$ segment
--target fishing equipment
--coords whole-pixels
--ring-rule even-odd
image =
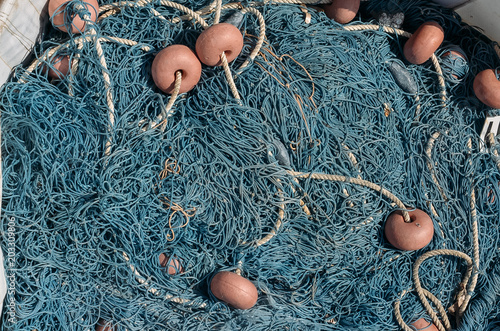
[[[334,20],[339,23],[344,24],[348,23],[354,19],[358,12],[360,5],[360,0],[334,0],[328,5],[324,6],[325,14],[330,18]]]
[[[17,268],[7,270],[15,275],[17,291],[6,296],[18,306],[13,318],[4,313],[5,326],[20,329],[97,329],[101,323],[120,330],[268,329],[407,330],[422,318],[441,330],[490,330],[499,324],[499,190],[500,172],[495,154],[499,139],[494,138],[488,153],[480,152],[480,137],[474,124],[484,119],[486,107],[473,96],[472,77],[483,69],[500,65],[492,44],[450,12],[428,1],[410,1],[399,4],[405,18],[405,31],[375,23],[363,13],[382,11],[385,1],[364,2],[357,16],[362,20],[342,26],[305,2],[242,3],[156,0],[133,2],[100,2],[97,22],[88,21],[81,35],[67,34],[54,30],[36,49],[36,58],[28,68],[19,67],[0,93],[2,114],[3,228],[10,218],[16,223]],[[200,34],[239,12],[243,46],[238,56],[230,62],[224,48],[219,55],[222,66],[202,66],[200,79],[190,91],[180,92],[184,72],[176,69],[172,95],[157,88],[150,69],[158,53],[174,44],[194,49]],[[460,83],[448,81],[435,54],[421,65],[402,65],[404,43],[424,22],[437,21],[445,32],[446,41],[461,46],[470,60],[470,73]],[[384,235],[387,217],[396,211],[408,223],[417,207],[430,215],[435,232],[426,247],[409,251],[395,249]],[[224,275],[252,289],[248,305],[239,306],[225,295],[227,287],[212,288],[213,281]],[[43,68],[50,68],[54,57],[68,55],[72,69],[61,79],[50,80]],[[405,91],[389,68],[397,62],[418,88]],[[88,11],[76,0],[72,8],[88,19]],[[172,261],[177,271],[169,274]]]
[[[446,45],[438,55],[440,62],[441,66],[448,77],[447,76],[447,80],[453,82],[459,82],[463,80],[468,73],[469,69],[468,58],[464,51],[459,47],[455,45]]]
[[[227,271],[221,271],[213,277],[210,283],[210,289],[213,295],[219,299],[227,303],[231,306],[237,309],[250,309],[256,304],[258,297],[258,293],[254,284],[241,276],[239,274]]]
[[[412,326],[417,330],[436,331],[438,331],[438,330],[435,325],[430,322],[429,322],[423,318],[422,318],[412,323]]]
[[[224,54],[228,63],[229,63],[238,57],[243,47],[243,37],[237,27],[228,23],[219,23],[204,30],[197,39],[195,47],[196,47],[196,52],[202,63],[209,66],[222,66],[221,54]]]
[[[498,71],[491,69],[485,69],[477,74],[474,80],[473,86],[475,94],[480,101],[484,103],[488,106],[496,109],[500,108],[500,83],[498,79]]]
[[[391,213],[387,219],[384,229],[384,232],[387,239],[393,246],[401,250],[416,250],[421,249],[429,244],[433,237],[434,233],[434,228],[433,223],[428,214],[421,210],[417,209],[409,212],[410,222],[405,221],[403,215],[398,211]]]
[[[48,13],[51,18],[53,26],[66,33],[69,29],[73,33],[81,33],[84,29],[87,21],[95,22],[97,19],[97,15],[99,11],[99,6],[97,0],[82,1],[77,4],[81,8],[72,8],[72,1],[66,0],[48,0]],[[76,13],[82,9],[86,10],[89,13],[86,13],[87,16]]]
[[[487,149],[491,149],[492,153],[497,157],[498,157],[498,153],[495,148],[495,144],[496,138],[500,133],[500,115],[495,116],[487,116],[484,123],[483,127],[481,131],[481,151],[485,152]],[[498,158],[496,162],[498,163]]]
[[[53,58],[50,69],[48,69],[48,76],[53,79],[61,79],[66,75],[67,75],[70,69],[70,63],[69,56],[60,56]]]
[[[151,68],[152,77],[157,87],[164,92],[169,94],[177,93],[184,93],[193,89],[200,79],[202,70],[201,64],[194,52],[186,46],[182,45],[171,45],[162,50],[156,55]],[[176,82],[180,82],[180,86],[176,87]]]
[[[388,67],[389,72],[390,71],[399,87],[404,91],[411,94],[415,94],[418,93],[418,87],[415,81],[409,71],[403,66],[399,63],[393,60]]]
[[[175,274],[184,272],[184,268],[183,268],[180,260],[174,257],[167,257],[166,254],[162,253],[159,257],[159,263],[162,267],[166,267],[166,272],[170,275],[175,275]]]
[[[430,21],[422,24],[412,35],[404,45],[404,55],[406,59],[413,64],[421,64],[428,60],[432,56],[442,43],[444,38],[444,29],[436,22]]]

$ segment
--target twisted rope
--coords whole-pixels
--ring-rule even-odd
[[[139,283],[143,284],[148,292],[152,293],[153,295],[160,296],[161,292],[157,289],[153,287],[148,283],[147,279],[142,276],[135,266],[131,263],[130,259],[126,253],[122,251],[122,256],[127,263],[134,274]],[[180,304],[194,304],[191,300],[178,297],[168,294],[167,294],[162,297],[166,300],[174,302]],[[196,307],[200,308],[206,308],[207,304],[206,302],[203,302]]]
[[[116,7],[114,4],[106,5],[99,7],[100,14],[98,20],[98,22],[102,21],[103,19],[119,13],[122,9],[120,7]],[[151,12],[154,16],[164,20],[166,20],[166,19],[163,15],[153,8],[149,8]],[[133,2],[128,4],[130,7],[135,6]],[[143,1],[141,1],[140,1],[136,3],[135,4],[140,4],[138,3]]]
[[[405,289],[399,299],[395,301],[394,306],[395,317],[398,323],[403,330],[404,331],[415,331],[415,328],[409,327],[403,319],[401,315],[400,308],[400,302],[401,300],[407,292]],[[432,293],[427,290],[422,288],[421,290],[424,295],[433,303],[437,306],[439,311],[441,315],[446,315],[446,313],[442,305],[439,309],[439,301]],[[438,328],[440,331],[444,331],[446,330],[442,330]]]
[[[311,213],[308,207],[302,199],[300,199],[299,203],[305,213],[309,216],[311,215]],[[291,185],[292,192],[296,195],[297,193],[296,189]],[[300,184],[297,178],[293,178],[294,182],[298,185],[300,185]],[[305,196],[308,196],[307,193],[304,193]]]
[[[479,275],[479,259],[480,261],[479,250],[478,225],[477,218],[477,212],[475,202],[475,193],[472,189],[470,205],[471,209],[471,216],[473,220],[472,228],[473,230],[473,254],[475,265],[475,272],[473,276],[470,284],[463,301],[458,312],[458,318],[461,318],[465,312],[466,309],[471,298],[471,296],[477,284],[477,280]]]
[[[167,119],[173,115],[173,111],[171,110],[178,96],[182,81],[182,72],[177,70],[175,74],[176,76],[174,88],[169,101],[165,107],[157,117],[156,120],[150,123],[149,127],[154,129],[160,127],[161,132],[164,132],[167,123]]]
[[[257,16],[259,23],[259,36],[256,45],[251,53],[241,66],[239,68],[237,72],[239,74],[258,54],[263,44],[265,37],[265,21],[262,14],[254,8],[249,7],[242,10],[243,14],[249,12]],[[241,105],[239,92],[238,91],[231,73],[230,67],[229,67],[225,53],[223,52],[221,55],[221,60],[225,73],[226,78],[230,87],[232,93],[234,97],[238,102]],[[217,12],[220,12],[221,8],[219,5],[221,0],[217,0]]]
[[[265,20],[262,14],[256,9],[251,7],[247,7],[242,10],[243,14],[247,12],[252,14],[256,16],[259,22],[259,34],[257,42],[254,48],[251,53],[245,61],[239,68],[237,72],[238,74],[242,72],[244,68],[248,66],[250,62],[252,62],[258,54],[263,44],[265,38],[266,28]]]
[[[265,244],[271,240],[277,233],[281,227],[284,216],[284,208],[285,210],[283,194],[282,190],[278,188],[278,193],[280,194],[282,203],[279,207],[278,218],[274,226],[267,235],[254,243],[254,247],[258,247]],[[237,261],[237,266],[235,272],[236,274],[241,275],[242,271],[243,261]],[[304,204],[304,210],[308,210]],[[246,244],[246,242],[241,242],[242,245]],[[303,203],[301,199],[301,207]],[[276,180],[279,182],[279,179]]]
[[[427,158],[426,163],[431,175],[431,177],[433,181],[436,185],[444,201],[448,201],[448,199],[445,194],[443,189],[439,184],[434,167],[432,163],[432,152],[434,145],[435,142],[440,135],[441,134],[438,130],[436,132],[432,134],[428,141],[425,149],[425,153]]]
[[[361,24],[359,25],[353,25],[343,26],[343,29],[350,31],[377,30],[382,30],[385,32],[402,36],[409,38],[410,38],[412,34],[403,30],[386,26],[374,24]]]
[[[405,222],[411,222],[406,206],[393,194],[379,185],[359,178],[355,178],[339,175],[335,175],[319,173],[310,173],[298,172],[290,170],[289,169],[288,173],[292,176],[299,178],[310,178],[315,179],[349,183],[369,188],[380,193],[392,201],[401,209]]]
[[[415,120],[413,121],[418,122],[420,119],[420,114],[421,108],[420,97],[417,95],[415,95],[415,101],[417,104],[415,112]]]
[[[403,319],[401,315],[400,308],[400,303],[401,299],[406,293],[406,291],[404,291],[400,298],[395,301],[394,304],[394,309],[396,321],[397,321],[399,325],[403,330],[404,331],[415,331],[414,329],[409,327]]]
[[[107,103],[108,109],[108,135],[107,140],[105,146],[105,150],[104,155],[109,155],[111,151],[112,133],[115,121],[115,107],[114,107],[112,91],[110,77],[101,43],[97,37],[96,25],[90,25],[90,36],[94,42],[98,57],[102,68],[101,72],[103,76]],[[90,22],[91,18],[89,13],[86,13],[83,17],[84,21]],[[84,9],[83,5],[77,5],[76,8],[78,10],[82,10]]]
[[[143,7],[153,2],[155,0],[142,0],[137,2],[130,1],[118,2],[107,5],[100,7],[100,17],[107,17],[117,13],[121,10],[118,9],[120,6],[139,7]],[[181,11],[189,15],[190,18],[194,18],[196,22],[197,22],[205,29],[209,26],[203,18],[196,12],[181,4],[166,0],[161,0],[160,4],[164,6],[173,8]],[[153,11],[153,15],[164,18],[161,14],[156,11]],[[112,12],[109,14],[104,14],[108,11]]]
[[[442,255],[446,255],[458,257],[464,259],[467,263],[467,271],[462,284],[467,283],[469,279],[473,269],[473,265],[472,260],[468,255],[459,251],[446,249],[442,249],[438,250],[434,250],[426,253],[419,257],[415,263],[413,269],[414,282],[416,289],[418,295],[427,312],[431,317],[434,323],[440,331],[445,330],[447,331],[451,329],[451,326],[448,318],[446,314],[441,315],[444,325],[444,327],[427,300],[420,282],[419,272],[418,271],[421,264],[428,258],[437,256]],[[444,311],[444,309],[439,301],[433,303],[437,306],[440,311]]]
[[[275,226],[266,236],[259,240],[255,242],[255,247],[258,247],[265,244],[271,240],[276,234],[277,232],[280,228],[282,224],[282,220],[284,219],[284,203],[281,203],[278,215],[278,219],[275,224]],[[279,189],[278,188],[278,193],[279,191],[281,197],[283,192]],[[283,197],[282,196],[282,201],[283,201]]]
[[[56,53],[62,49],[66,48],[69,45],[70,41],[50,49],[38,58],[32,62],[19,79],[19,82],[26,83],[26,79],[28,75],[32,73],[35,68],[39,66],[43,62],[47,61]],[[97,38],[98,42],[114,42],[132,46],[138,45],[139,44],[135,41],[116,37],[105,36]],[[77,43],[79,49],[81,49],[84,41],[89,42],[96,39],[95,37],[91,36],[82,36],[73,39],[75,43]],[[77,53],[72,62],[72,73],[76,73],[78,67],[79,55]],[[140,47],[143,51],[148,52],[152,50],[150,46],[144,45]]]
[[[473,267],[472,259],[466,254],[459,251],[446,249],[440,249],[427,252],[418,258],[413,267],[413,274],[415,289],[419,298],[435,326],[437,327],[439,331],[451,331],[451,325],[445,310],[439,299],[438,299],[430,292],[422,287],[419,275],[419,269],[421,265],[426,259],[437,256],[444,255],[453,256],[464,259],[467,263],[467,271],[460,285],[463,291],[465,291],[465,286],[468,282],[472,273]],[[411,331],[414,330],[406,324],[402,318],[400,311],[400,299],[406,294],[405,290],[399,299],[395,301],[394,308],[396,321],[404,331]],[[436,307],[442,319],[442,322],[434,311],[432,307],[427,300],[428,298]]]
[[[111,151],[112,133],[115,121],[115,109],[113,101],[112,91],[110,78],[106,62],[103,51],[102,46],[98,38],[95,38],[95,45],[100,63],[102,67],[102,73],[105,87],[107,104],[108,108],[108,136],[105,147],[105,155],[109,155]],[[96,33],[94,29],[92,29],[90,34],[95,35]]]
[[[476,269],[468,288],[465,296],[458,312],[457,317],[458,321],[463,315],[466,309],[477,284],[480,257],[479,246],[479,240],[478,225],[476,203],[474,185],[471,185],[471,190],[470,205],[472,222],[473,238],[473,256],[475,264],[474,265]],[[470,152],[472,148],[472,142],[470,137],[467,144]],[[471,164],[470,155],[469,156],[469,164]]]
[[[73,59],[71,63],[71,74],[69,78],[69,84],[68,93],[70,96],[74,96],[73,86],[72,81],[73,83],[73,78],[75,77],[78,70],[80,55],[81,51],[83,48],[83,42],[78,42],[77,45],[77,49],[78,51]]]
[[[198,14],[194,11],[180,4],[170,1],[166,0],[162,0],[161,3],[162,5],[174,8],[184,12],[189,15],[193,17],[195,20],[197,22],[205,29],[209,27],[209,26],[203,18]]]
[[[214,19],[213,24],[213,25],[218,24],[220,20],[221,12],[222,0],[215,0],[216,10]]]
[[[435,54],[432,54],[431,59],[431,61],[436,71],[439,85],[441,87],[441,91],[440,91],[442,103],[443,107],[446,107],[447,96],[446,93],[446,87],[444,78],[442,70],[437,57]]]
[[[238,102],[241,106],[240,96],[238,91],[231,73],[231,70],[228,63],[227,58],[224,52],[222,52],[220,57],[224,69],[225,75],[232,93],[235,99],[237,99]]]

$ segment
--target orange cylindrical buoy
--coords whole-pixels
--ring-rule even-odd
[[[106,321],[103,319],[99,319],[99,320],[95,328],[95,331],[115,331],[116,329],[111,323]]]
[[[181,83],[179,93],[183,93],[191,90],[198,82],[201,76],[202,69],[201,64],[196,55],[191,49],[183,45],[171,45],[161,51],[156,55],[151,67],[152,77],[157,87],[164,92],[170,94],[175,90],[176,71],[180,71],[182,75]]]
[[[214,296],[230,305],[231,306],[238,309],[249,309],[253,307],[257,301],[258,297],[258,293],[254,284],[245,278],[232,272],[225,271],[221,271],[214,276],[210,284],[210,289]]]
[[[53,25],[58,29],[62,31],[67,32],[67,28],[70,24],[72,33],[79,33],[83,31],[85,26],[85,21],[78,15],[76,13],[71,16],[72,22],[65,22],[66,13],[65,12],[67,4],[71,0],[50,0],[48,4],[48,12],[51,19]],[[99,6],[97,0],[82,0],[82,2],[85,7],[85,9],[89,11],[90,15],[90,20],[96,22],[99,11]],[[75,9],[75,13],[76,11],[79,9]]]
[[[496,198],[496,195],[495,190],[496,189],[492,188],[488,191],[487,196],[487,198],[489,202],[490,203],[494,203]],[[498,186],[500,187],[500,182],[498,182]]]
[[[243,37],[238,28],[231,24],[227,23],[220,23],[210,27],[203,31],[197,39],[195,47],[197,55],[202,63],[209,66],[222,66],[221,57],[222,52],[224,52],[228,62],[233,61],[240,53],[243,47]]]
[[[476,96],[479,100],[488,106],[496,109],[500,108],[500,82],[497,77],[497,70],[490,69],[486,69],[478,73],[475,78],[473,84],[473,89]]]
[[[333,0],[332,3],[324,7],[325,14],[330,18],[339,23],[344,24],[348,23],[353,20],[356,16],[358,12],[360,5],[360,0]]]
[[[417,64],[421,64],[427,61],[440,46],[444,39],[444,30],[436,21],[429,21],[422,24],[408,40],[404,46],[404,56],[410,63]]]
[[[169,258],[166,254],[162,253],[159,257],[159,262],[161,266],[166,268],[166,271],[169,275],[173,275],[184,272],[184,269],[179,259],[175,258],[176,257]]]
[[[438,331],[438,328],[431,322],[426,321],[424,318],[421,318],[411,324],[417,331]]]
[[[384,231],[386,237],[390,244],[396,248],[402,250],[417,250],[422,248],[429,244],[433,237],[434,231],[433,222],[427,213],[419,209],[417,209],[408,212],[410,217],[411,222],[405,222],[403,215],[401,211],[394,211],[387,218]]]
[[[48,76],[53,79],[61,79],[68,74],[70,67],[70,63],[69,56],[65,55],[67,56],[58,56],[54,58],[51,62],[51,65],[48,71]]]
[[[455,45],[449,46],[447,51],[443,52],[441,56],[441,64],[442,70],[445,75],[445,78],[452,79],[456,81],[460,81],[466,76],[469,69],[468,59],[464,51],[460,47]]]

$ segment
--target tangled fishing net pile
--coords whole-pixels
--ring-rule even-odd
[[[15,267],[7,267],[7,275],[15,275],[15,293],[8,293],[6,304],[13,302],[15,313],[4,309],[3,326],[17,330],[94,330],[99,322],[124,330],[401,330],[422,317],[447,330],[491,330],[500,325],[500,199],[497,143],[483,146],[478,133],[490,109],[478,100],[471,89],[474,76],[483,69],[500,66],[494,44],[454,14],[427,1],[364,1],[356,20],[344,26],[328,18],[319,7],[280,2],[223,2],[220,11],[210,1],[101,2],[98,22],[88,22],[82,34],[64,33],[51,27],[35,50],[37,58],[29,68],[19,67],[0,92],[3,167],[2,250],[7,251],[8,221],[15,222]],[[199,34],[216,20],[224,21],[236,13],[242,14],[239,27],[245,41],[241,54],[225,68],[203,65],[200,82],[189,92],[171,96],[155,87],[150,70],[155,54],[169,45],[181,44],[193,49]],[[414,32],[420,24],[433,19],[445,29],[445,41],[432,60],[416,66],[405,61],[401,50],[408,36],[378,25],[376,18],[391,5],[404,15],[403,31]],[[434,237],[426,248],[404,252],[390,245],[383,232],[388,215],[403,208],[424,210],[434,221]],[[220,271],[234,272],[251,281],[258,290],[258,302],[250,309],[236,309],[213,296],[209,281]],[[408,71],[417,91],[404,91],[389,70],[395,63]],[[73,66],[68,74],[52,80],[46,70],[61,56],[68,56]],[[461,46],[469,63],[446,60],[449,44]],[[86,18],[90,9],[75,0],[73,8]],[[160,264],[160,255],[170,261]]]

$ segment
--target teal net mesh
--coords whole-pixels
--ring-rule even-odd
[[[239,27],[244,39],[243,51],[229,66],[240,99],[235,98],[223,68],[203,65],[201,79],[194,89],[175,98],[159,91],[151,77],[151,64],[157,52],[171,44],[183,44],[193,49],[203,26],[167,1],[102,3],[98,23],[88,22],[82,34],[66,34],[49,26],[34,51],[35,63],[30,69],[20,65],[0,91],[2,145],[2,249],[15,255],[5,262],[10,290],[4,303],[3,328],[18,330],[95,330],[98,323],[113,325],[118,330],[401,330],[394,304],[399,304],[400,318],[409,325],[420,318],[432,321],[416,290],[414,264],[424,253],[439,250],[455,250],[471,257],[473,269],[459,256],[441,254],[423,261],[418,270],[421,287],[433,294],[446,310],[470,295],[464,316],[438,316],[457,330],[491,330],[500,325],[500,276],[499,243],[500,180],[497,143],[484,150],[479,134],[486,115],[496,114],[475,97],[471,84],[479,71],[500,66],[494,43],[466,24],[454,12],[427,1],[364,1],[354,21],[344,26],[328,18],[320,7],[281,3],[223,3],[221,22],[236,12],[244,13]],[[401,208],[379,190],[353,183],[349,178],[367,180],[394,194],[408,209],[422,208],[434,221],[434,238],[423,250],[404,251],[393,248],[384,235],[384,224],[390,213]],[[430,60],[421,65],[409,64],[402,55],[406,36],[368,25],[378,24],[379,13],[404,13],[403,31],[414,32],[424,21],[436,20],[445,30],[445,41],[435,54],[442,75]],[[209,283],[218,271],[238,272],[258,289],[258,301],[248,310],[235,309],[213,296]],[[47,71],[59,56],[69,56],[74,69],[58,79],[49,78]],[[185,7],[198,11],[210,26],[216,14],[209,1],[180,1]],[[92,9],[75,0],[67,7],[83,17]],[[158,262],[161,254],[175,262],[171,274]],[[252,56],[263,28],[259,12],[265,24],[265,37],[258,53]],[[344,180],[316,179],[311,174],[343,175]],[[446,56],[458,45],[468,60]],[[397,72],[410,77],[410,86],[401,85]],[[471,279],[462,283],[469,270]],[[427,300],[437,314],[436,305]]]

